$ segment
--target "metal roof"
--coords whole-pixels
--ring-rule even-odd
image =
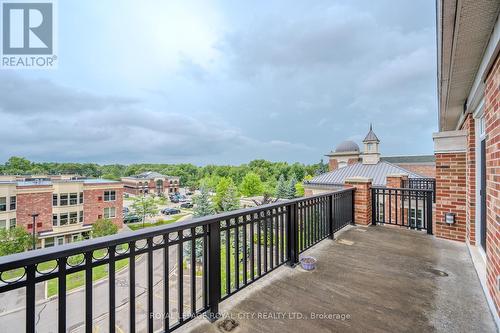
[[[150,172],[145,172],[141,173],[134,177],[138,178],[149,179],[159,178],[163,178],[167,177],[157,172],[149,171]]]
[[[415,155],[411,156],[391,156],[381,157],[381,160],[392,163],[435,163],[435,156],[433,155]]]
[[[341,142],[337,147],[336,146],[335,152],[359,152],[360,150],[359,146],[353,141],[349,140]]]
[[[387,175],[396,174],[407,174],[409,178],[428,178],[385,161],[381,161],[376,164],[368,164],[356,163],[315,177],[308,181],[303,182],[306,184],[325,185],[343,185],[346,178],[357,177],[361,177],[372,178],[373,180],[372,184],[375,186],[386,186],[386,179]]]
[[[373,131],[372,129],[372,125],[370,123],[370,128],[368,133],[363,141],[363,142],[372,141],[380,142],[380,141]]]

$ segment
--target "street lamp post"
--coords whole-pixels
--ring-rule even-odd
[[[36,219],[39,215],[38,213],[34,213],[31,215],[33,219],[33,229],[32,227],[33,232],[33,236],[32,243],[33,241],[32,249],[35,250],[36,248]]]

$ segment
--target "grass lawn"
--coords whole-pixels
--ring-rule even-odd
[[[85,282],[84,276],[85,271],[75,273],[71,274],[66,277],[67,291],[83,286]],[[96,281],[107,276],[108,272],[108,265],[101,265],[93,269],[93,281]],[[15,280],[21,277],[24,273],[24,269],[14,269],[16,270],[7,271],[2,274],[2,278],[5,280]],[[58,294],[58,279],[52,279],[47,282],[47,298]],[[47,271],[52,271],[56,265],[56,261],[52,260],[38,264],[38,271],[42,272]],[[115,269],[118,270],[128,265],[128,259],[123,259],[115,262]],[[75,265],[81,262],[84,254],[69,257],[69,262]],[[106,254],[106,250],[102,249],[94,251],[94,257],[101,258]],[[124,249],[120,251],[126,251]]]
[[[158,226],[173,223],[177,221],[181,218],[187,215],[188,214],[178,214],[171,219],[169,220],[161,220],[154,223],[146,223],[145,222],[144,227],[142,222],[131,224],[127,224],[127,225],[130,229],[135,231],[141,229],[145,228]]]
[[[83,286],[85,282],[85,277],[84,279],[85,271],[81,271],[66,276],[66,290],[69,291],[76,288]],[[92,279],[94,282],[101,279],[106,277],[108,274],[108,265],[104,264],[93,268],[93,277]],[[58,279],[54,279],[47,281],[47,298],[58,294]],[[115,262],[115,270],[117,271],[127,266],[129,262],[129,259],[123,259]],[[94,251],[94,258],[100,258],[104,257],[107,253],[105,249],[102,249]],[[69,261],[74,265],[81,262],[83,255],[79,255],[70,257]],[[127,246],[120,250],[121,252],[126,251],[128,246]]]

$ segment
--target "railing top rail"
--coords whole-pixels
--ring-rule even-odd
[[[183,221],[161,226],[147,228],[132,232],[123,232],[118,234],[47,248],[4,256],[0,257],[0,272],[48,261],[71,256],[87,252],[110,247],[176,232],[177,232],[243,216],[260,213],[269,209],[285,207],[297,203],[341,193],[354,191],[353,187],[340,190],[296,199],[249,208],[242,209],[193,219],[188,221]]]
[[[435,192],[431,189],[413,188],[402,188],[384,187],[372,187],[373,190],[394,190],[407,191],[411,191],[428,192]]]

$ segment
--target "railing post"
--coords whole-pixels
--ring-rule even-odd
[[[426,192],[427,208],[427,224],[428,222],[427,229],[427,234],[433,234],[433,192],[428,192],[430,191]]]
[[[333,207],[333,201],[334,203],[333,196],[335,195],[331,194],[328,197],[328,205],[327,214],[328,218],[329,234],[329,239],[334,239],[334,234],[333,229],[334,231],[333,222],[334,224]]]
[[[351,192],[351,223],[349,224],[354,225],[355,225],[355,193],[356,189],[354,187]]]
[[[376,209],[378,202],[376,202],[376,198],[378,198],[378,196],[376,194],[376,190],[377,189],[373,188],[371,190],[371,201],[372,219],[372,225],[376,225],[377,216],[376,215]],[[385,220],[385,215],[384,218]],[[385,205],[385,202],[384,203]]]
[[[207,318],[211,322],[216,321],[219,317],[219,305],[221,297],[221,262],[220,255],[221,257],[220,248],[220,222],[217,221],[210,224],[209,227],[209,243],[208,278],[209,282],[208,287],[209,308]]]
[[[288,206],[287,223],[287,227],[288,259],[287,266],[293,267],[297,265],[299,255],[298,250],[298,246],[297,217],[297,203],[294,203]]]

